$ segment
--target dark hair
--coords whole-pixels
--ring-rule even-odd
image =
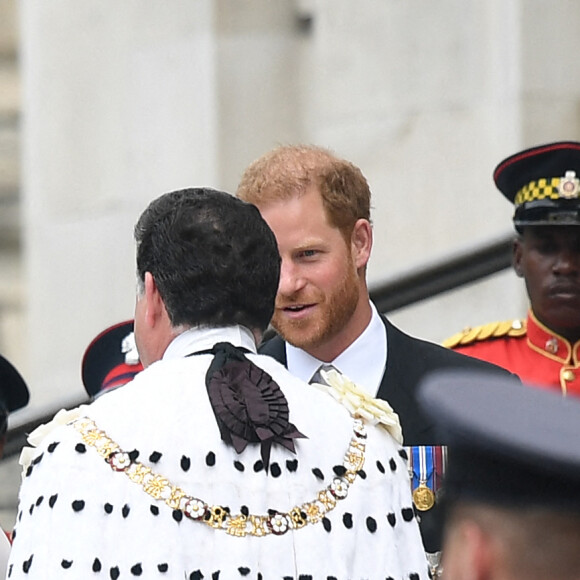
[[[150,203],[135,225],[135,239],[137,243],[137,274],[142,285],[146,271],[152,274],[173,326],[218,326],[239,324],[262,331],[267,327],[273,312],[280,271],[280,258],[275,237],[255,206],[242,201],[227,193],[207,188],[191,188],[167,193]]]

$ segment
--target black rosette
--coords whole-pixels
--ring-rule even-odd
[[[260,443],[262,461],[267,472],[269,464],[270,452],[273,444],[278,444],[295,453],[294,438],[305,438],[289,420],[289,410],[287,401],[281,389],[271,376],[248,359],[241,350],[228,343],[218,343],[210,350],[215,356],[206,374],[206,385],[208,394],[223,441],[234,448],[238,454],[243,452],[248,443]]]

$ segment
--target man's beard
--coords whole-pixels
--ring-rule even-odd
[[[283,339],[294,346],[307,351],[311,348],[317,347],[332,339],[342,331],[354,313],[358,304],[359,296],[359,283],[356,273],[353,268],[349,267],[344,279],[331,294],[323,294],[320,290],[316,289],[307,295],[300,293],[285,302],[287,306],[293,302],[300,303],[316,303],[317,312],[313,316],[300,320],[290,320],[276,311],[272,319],[272,325]]]

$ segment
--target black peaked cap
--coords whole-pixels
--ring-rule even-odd
[[[451,499],[467,499],[502,505],[527,507],[538,506],[580,511],[580,399],[562,397],[561,393],[536,386],[518,384],[511,380],[486,374],[446,371],[431,374],[420,386],[419,399],[424,411],[435,420],[445,444],[449,446],[448,465],[444,487],[446,496]]]
[[[493,175],[494,182],[503,195],[515,205],[514,222],[515,226],[534,225],[580,225],[580,142],[572,141],[561,141],[533,147],[517,153],[505,159],[496,166]]]
[[[0,397],[10,413],[27,405],[29,401],[29,392],[25,382],[13,365],[0,355]]]
[[[122,350],[123,341],[134,329],[134,320],[130,319],[113,325],[105,329],[96,336],[86,348],[81,365],[81,375],[83,384],[87,393],[93,397],[97,395],[103,390],[106,377],[111,371],[125,362],[125,355]],[[125,382],[129,381],[142,367],[139,363],[126,378]]]

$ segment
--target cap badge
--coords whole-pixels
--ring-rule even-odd
[[[130,332],[128,335],[123,338],[121,345],[121,351],[125,356],[125,364],[130,365],[136,365],[140,363],[139,355],[136,344],[134,332]]]
[[[559,196],[567,199],[574,198],[578,197],[578,193],[580,188],[580,180],[576,176],[576,171],[566,171],[565,176],[561,178],[558,187]]]

